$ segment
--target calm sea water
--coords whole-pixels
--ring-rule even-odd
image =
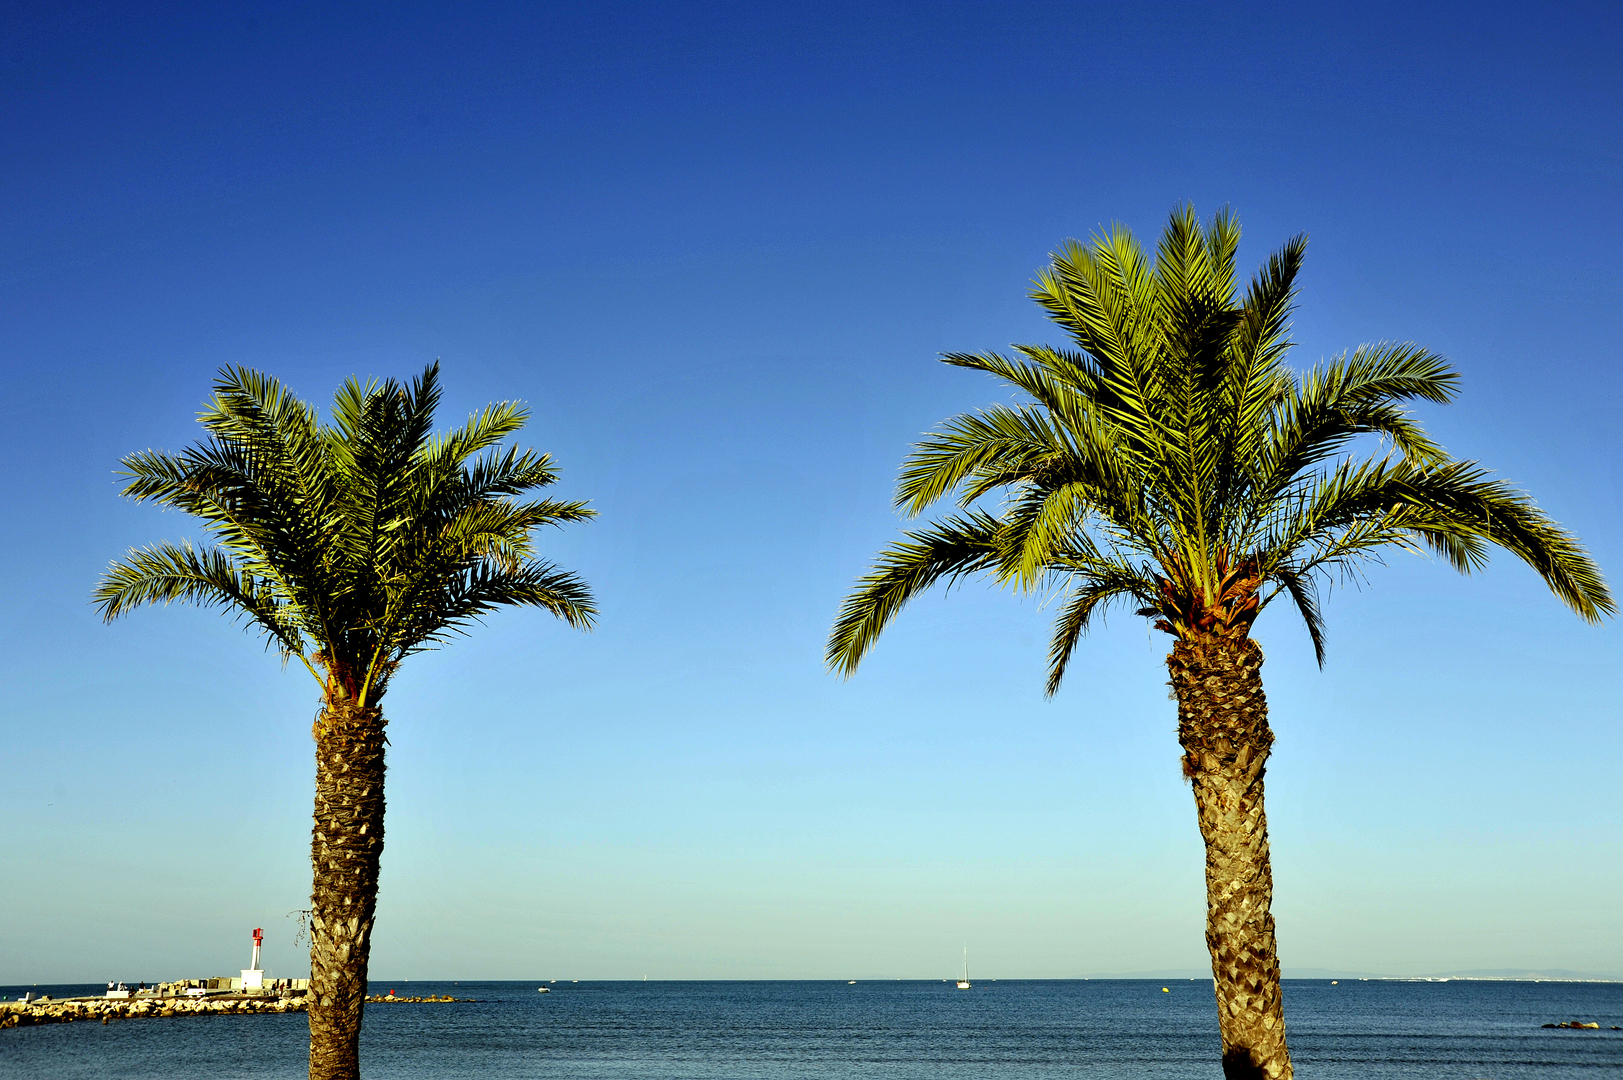
[[[559,982],[544,996],[533,983],[394,983],[397,992],[478,998],[476,1004],[369,1006],[363,1040],[363,1069],[374,1080],[569,1078],[573,1080],[1045,1080],[1064,1077],[1211,1080],[1220,1076],[1215,1010],[1210,982],[1092,981],[987,981],[966,992],[941,982]],[[1545,1030],[1541,1023],[1573,1019],[1623,1026],[1623,984],[1468,982],[1290,981],[1285,986],[1289,1038],[1299,1075],[1308,1078],[1449,1078],[1491,1080],[1623,1077],[1623,1031]],[[303,1014],[65,1024],[0,1031],[0,1077],[102,1080],[187,1077],[295,1080],[304,1075],[307,1028]],[[96,988],[40,987],[56,997]],[[22,988],[0,987],[0,995],[15,999]]]

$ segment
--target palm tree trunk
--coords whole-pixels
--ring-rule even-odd
[[[1205,847],[1208,902],[1207,939],[1212,961],[1222,1041],[1224,1076],[1230,1080],[1291,1080],[1292,1068],[1286,1044],[1274,923],[1271,913],[1272,881],[1264,802],[1264,767],[1273,739],[1260,674],[1263,655],[1254,641],[1242,636],[1193,643],[1178,639],[1167,662],[1179,707],[1179,740],[1184,750],[1184,771],[1191,781]]]
[[[309,1080],[359,1080],[358,1046],[366,991],[370,941],[378,888],[379,860],[383,846],[385,757],[384,718],[377,708],[356,708],[347,701],[329,701],[316,722],[317,770],[312,848],[311,981],[308,1014],[310,1034]]]

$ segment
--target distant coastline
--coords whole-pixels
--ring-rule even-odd
[[[1623,983],[1623,974],[1586,972],[1566,970],[1478,969],[1413,975],[1318,969],[1286,969],[1282,975],[1284,981],[1455,982],[1529,982],[1614,984]],[[903,977],[859,974],[850,980],[847,976],[687,977],[643,979],[630,977],[586,978],[571,980],[580,984],[655,983],[885,983],[930,983],[951,981],[942,976]],[[1195,969],[1166,969],[1067,976],[986,976],[981,982],[1059,982],[1082,981],[1209,982],[1212,974]],[[0,985],[0,1006],[16,1005],[25,992],[52,994],[58,1002],[69,997],[101,996],[99,983],[37,983]],[[409,987],[414,981],[421,985],[530,984],[536,979],[463,979],[429,979],[407,980],[369,979],[372,997],[382,996],[377,987]],[[152,1000],[144,994],[132,1000]],[[220,996],[238,997],[240,992]]]
[[[1612,983],[1623,982],[1623,973],[1581,972],[1568,969],[1473,969],[1415,974],[1400,974],[1321,968],[1286,968],[1281,977],[1286,980],[1327,980],[1411,981],[1422,982],[1475,981]],[[1179,969],[1090,975],[1090,979],[1210,979],[1210,973],[1196,969]]]

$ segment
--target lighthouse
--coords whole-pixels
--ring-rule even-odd
[[[242,989],[261,989],[263,985],[263,972],[260,966],[260,955],[263,933],[262,928],[255,928],[252,932],[253,945],[251,967],[247,969],[243,969],[241,975],[241,983]]]

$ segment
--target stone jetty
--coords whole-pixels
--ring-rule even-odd
[[[109,1021],[161,1017],[298,1013],[306,1011],[305,991],[301,989],[279,993],[244,993],[207,996],[157,995],[150,992],[130,998],[77,998],[53,1000],[48,997],[26,1001],[0,1002],[0,1030],[15,1027],[78,1021]],[[441,995],[419,996],[391,995],[367,996],[367,1003],[442,1003],[473,1000]]]
[[[151,996],[125,999],[83,998],[56,1000],[42,998],[27,1002],[0,1002],[0,1030],[5,1028],[77,1021],[110,1021],[153,1017],[226,1015],[302,1012],[306,1009],[304,995],[283,997],[261,996],[238,996],[199,998]]]

